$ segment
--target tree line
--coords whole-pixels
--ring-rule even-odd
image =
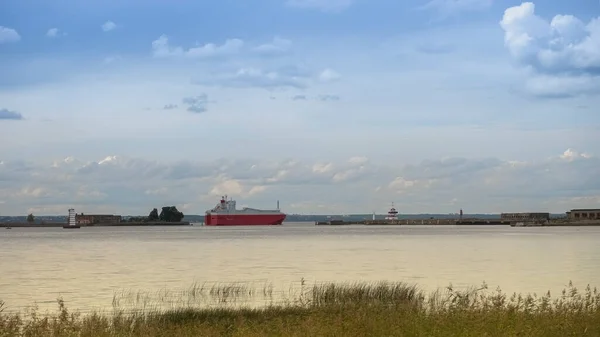
[[[129,222],[180,222],[184,218],[184,214],[178,210],[177,210],[176,206],[166,206],[161,209],[160,215],[157,208],[153,208],[147,217],[133,217],[129,218]]]

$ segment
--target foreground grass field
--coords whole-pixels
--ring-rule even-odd
[[[479,336],[600,336],[600,295],[596,289],[586,288],[582,294],[571,285],[558,297],[552,298],[549,293],[544,296],[508,296],[499,291],[489,292],[485,286],[478,289],[458,292],[450,288],[426,296],[415,287],[399,283],[380,283],[376,284],[328,284],[306,287],[297,298],[286,303],[257,309],[235,307],[225,308],[188,307],[167,310],[147,309],[136,311],[116,309],[108,314],[95,313],[83,315],[69,312],[62,301],[58,300],[58,313],[41,315],[35,310],[25,313],[3,313],[0,304],[0,336]],[[238,287],[224,286],[218,289],[211,289],[210,294],[218,299],[253,294]],[[200,290],[195,290],[186,296],[195,296]]]

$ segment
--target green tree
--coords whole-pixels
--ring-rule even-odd
[[[151,221],[158,221],[160,218],[158,213],[157,208],[154,208],[150,213],[148,217],[148,220]]]
[[[35,221],[35,218],[33,214],[31,212],[27,217],[27,222],[32,223]]]
[[[182,212],[178,211],[176,207],[174,206],[164,206],[166,207],[162,207],[162,210],[159,216],[160,221],[171,222],[179,222],[184,218],[184,214]]]

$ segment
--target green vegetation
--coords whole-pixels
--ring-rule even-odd
[[[148,220],[151,221],[157,221],[159,220],[159,216],[158,212],[156,208],[154,208],[150,213],[148,217]]]
[[[27,216],[26,220],[28,223],[32,223],[35,222],[35,218],[33,214],[31,213]]]
[[[127,221],[132,222],[181,222],[184,217],[183,213],[177,210],[176,206],[164,206],[159,216],[157,208],[155,208],[151,211],[147,217],[132,217]]]
[[[168,206],[166,207],[162,207],[162,210],[159,216],[160,221],[171,222],[179,222],[184,218],[184,214],[182,212],[178,211],[176,207],[174,206]]]
[[[457,291],[451,288],[426,296],[415,287],[399,283],[378,283],[374,284],[326,284],[307,287],[303,285],[296,299],[276,305],[272,304],[262,308],[234,307],[187,306],[165,310],[147,309],[139,311],[118,309],[116,304],[114,312],[109,314],[95,313],[84,315],[69,312],[62,300],[58,301],[59,313],[40,315],[35,309],[26,314],[5,313],[0,310],[0,336],[462,336],[600,336],[600,293],[588,286],[582,294],[572,285],[554,300],[549,293],[543,296],[508,296],[499,291],[490,292],[484,287],[467,291]],[[208,287],[196,286],[177,295],[193,297],[202,294],[213,298],[215,302],[226,303],[235,298],[251,298],[258,295],[269,295],[267,287],[261,292],[254,292],[241,284]],[[139,297],[141,294],[123,293],[126,298]],[[197,299],[189,299],[188,303],[196,303]]]

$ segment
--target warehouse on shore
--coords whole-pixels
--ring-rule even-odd
[[[96,214],[85,214],[81,213],[75,215],[77,225],[92,225],[102,223],[120,223],[122,219],[121,215]]]
[[[570,211],[566,212],[567,216],[568,219],[573,220],[600,220],[600,209],[573,209]]]

